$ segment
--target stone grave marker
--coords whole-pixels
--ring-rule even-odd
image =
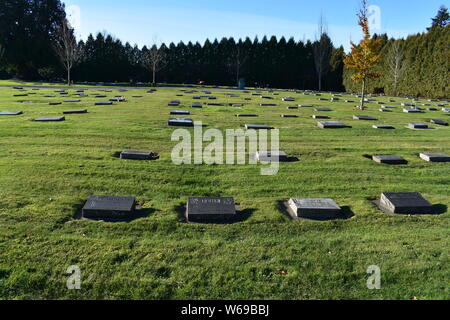
[[[214,223],[227,222],[231,222],[235,220],[237,216],[236,210],[236,206],[233,198],[205,197],[193,197],[188,199],[188,202],[186,208],[185,216],[188,222],[207,223],[209,222]]]
[[[450,162],[450,156],[446,154],[440,153],[421,153],[420,156],[420,158],[426,161],[431,162]]]
[[[433,213],[433,206],[425,199],[424,199],[420,193],[383,193],[380,199],[378,204],[380,209],[388,213],[397,214],[428,214]]]
[[[428,125],[424,123],[413,122],[415,123],[410,123],[408,126],[409,129],[428,129]]]
[[[188,118],[170,118],[168,121],[168,125],[171,126],[185,126],[190,127],[194,126],[193,120]]]
[[[327,121],[323,122],[318,122],[318,127],[324,129],[334,129],[343,128],[347,128],[347,127],[344,123],[337,121]]]
[[[390,125],[373,125],[372,127],[375,129],[395,129],[395,127]]]
[[[78,110],[69,110],[63,111],[63,114],[83,114],[88,112],[87,109],[80,109]]]
[[[330,199],[322,198],[291,198],[288,202],[288,211],[294,219],[304,218],[305,219],[317,219],[324,220],[340,218],[341,217],[342,209],[336,204],[334,200]]]
[[[172,115],[190,115],[190,112],[186,110],[171,110],[170,113]]]
[[[274,129],[273,127],[265,125],[255,124],[246,124],[245,127],[248,131],[249,129],[262,130],[270,130]]]
[[[83,218],[100,219],[121,219],[129,217],[132,215],[136,208],[136,201],[134,197],[103,196],[91,196],[85,204],[82,210],[82,214]]]
[[[398,156],[394,155],[373,155],[372,157],[373,161],[378,163],[385,164],[391,164],[396,165],[407,164],[408,162],[404,159]]]
[[[357,115],[353,116],[353,119],[356,120],[362,120],[375,121],[379,119],[376,118],[371,116],[363,115]]]
[[[50,122],[65,121],[65,117],[63,116],[52,116],[50,117],[43,117],[35,119],[32,121],[41,122]]]
[[[0,111],[0,117],[1,115],[5,116],[9,116],[20,115],[24,113],[21,111]]]
[[[444,126],[448,126],[448,122],[447,122],[443,120],[435,119],[430,120],[431,123],[438,125]]]
[[[156,153],[149,151],[128,150],[127,150],[125,150],[121,152],[120,157],[121,159],[134,160],[150,160],[154,159],[157,155]]]

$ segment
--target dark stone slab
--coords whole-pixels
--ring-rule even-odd
[[[288,210],[291,215],[294,219],[304,218],[305,219],[316,219],[323,220],[336,219],[341,217],[342,210],[332,199],[314,198],[293,198],[288,201]]]
[[[408,126],[409,129],[428,129],[428,125],[424,123],[410,123]]]
[[[288,106],[287,109],[290,110],[296,110],[300,107],[296,106]]]
[[[207,223],[214,222],[218,223],[223,222],[230,222],[235,220],[237,216],[235,203],[233,198],[200,197],[194,197],[188,199],[185,215],[188,222],[197,222],[201,223],[203,222]]]
[[[326,129],[344,128],[348,128],[347,127],[344,123],[337,121],[328,121],[324,122],[319,122],[318,125],[319,128]]]
[[[430,214],[434,212],[433,207],[426,199],[424,199],[420,193],[382,193],[379,203],[379,208],[386,212],[390,213],[401,214]]]
[[[170,113],[172,115],[190,115],[190,112],[186,110],[171,110]]]
[[[24,112],[20,111],[0,111],[0,117],[1,115],[8,116],[20,115]]]
[[[329,116],[321,115],[313,115],[312,118],[317,119],[330,119],[330,118]]]
[[[237,114],[234,116],[239,117],[258,117],[258,115],[256,114]]]
[[[286,114],[282,114],[281,117],[284,118],[296,118],[300,117],[298,115]]]
[[[356,120],[362,120],[375,121],[379,119],[376,118],[371,116],[363,115],[357,115],[353,116],[353,119]]]
[[[277,106],[277,104],[271,103],[261,103],[260,106]]]
[[[186,118],[187,119],[179,118],[170,118],[168,121],[168,125],[171,126],[185,126],[192,127],[194,124],[192,119]]]
[[[398,156],[394,155],[373,155],[372,157],[373,161],[378,162],[376,163],[389,164],[398,165],[403,164],[407,164],[408,162],[404,159]]]
[[[111,101],[98,101],[100,102],[95,102],[96,107],[97,106],[112,105],[113,105],[113,102]]]
[[[24,97],[29,95],[27,94],[16,94],[12,96],[16,97]]]
[[[390,125],[373,125],[372,127],[375,129],[391,129],[389,130],[395,129],[395,127]]]
[[[105,98],[108,96],[104,95],[97,95],[93,97],[97,98]]]
[[[63,111],[63,114],[83,114],[87,113],[87,109],[80,109],[78,110],[69,110]]]
[[[285,97],[281,99],[283,100],[282,101],[288,102],[292,102],[296,100],[292,97]]]
[[[326,108],[315,108],[314,110],[318,112],[327,112],[332,111],[332,109]]]
[[[257,151],[254,157],[257,161],[269,163],[270,162],[278,161],[279,162],[287,162],[289,159],[286,153],[282,151],[273,151],[275,152],[269,151]]]
[[[121,152],[120,157],[121,159],[138,160],[151,160],[155,158],[156,157],[156,153],[149,151],[126,150],[125,150]]]
[[[136,206],[136,201],[134,197],[101,196],[91,196],[84,206],[82,210],[82,214],[83,218],[102,219],[120,219],[129,217],[135,210]]]
[[[431,162],[450,162],[450,156],[446,154],[440,153],[421,153],[420,156],[420,158],[426,161]]]
[[[403,108],[403,112],[408,113],[422,113],[422,110],[414,108],[405,108],[404,110]]]
[[[382,108],[387,109],[397,109],[397,107],[393,106],[385,105],[383,106],[382,107]]]
[[[127,100],[124,98],[117,97],[109,99],[110,102],[124,102]]]
[[[438,111],[438,109],[433,107],[431,107],[426,109],[429,111]]]
[[[274,129],[273,127],[265,125],[253,124],[246,124],[245,127],[248,131],[249,129],[262,130],[269,130]]]
[[[450,113],[450,108],[442,108],[442,111],[448,113]]]
[[[32,121],[43,122],[52,122],[61,121],[65,121],[65,117],[63,116],[55,116],[51,117],[43,117],[35,119]]]
[[[448,122],[447,122],[443,120],[435,119],[433,119],[429,121],[431,122],[431,123],[444,126],[448,126]]]
[[[81,100],[77,99],[73,100],[65,100],[64,103],[74,103],[81,102]]]
[[[298,107],[303,108],[311,108],[315,106],[308,104],[300,104],[302,105],[298,105]]]
[[[51,106],[55,105],[59,105],[63,104],[60,102],[50,102],[49,105],[53,105]]]
[[[203,105],[201,104],[194,104],[190,107],[195,108],[203,108]]]

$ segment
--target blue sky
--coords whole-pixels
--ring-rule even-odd
[[[106,31],[125,42],[141,46],[151,44],[154,38],[166,43],[184,41],[198,41],[202,44],[206,38],[212,39],[232,36],[238,39],[248,36],[252,39],[257,35],[260,39],[265,35],[293,37],[297,40],[315,39],[317,24],[321,13],[325,17],[330,35],[335,45],[343,45],[348,50],[350,40],[358,41],[362,35],[356,24],[356,12],[359,6],[359,0],[258,0],[229,0],[225,1],[209,0],[158,0],[130,0],[126,1],[96,0],[65,0],[65,4],[72,16],[73,23],[76,27],[77,35],[84,39],[91,33]],[[445,4],[444,0],[369,0],[369,5],[375,6],[372,17],[374,27],[372,31],[379,33],[387,32],[389,36],[402,37],[419,32],[423,32],[431,23],[431,18],[435,16],[440,5]],[[379,14],[375,8],[379,8]]]

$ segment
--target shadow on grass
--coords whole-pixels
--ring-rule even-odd
[[[287,217],[292,220],[297,220],[320,221],[343,220],[349,219],[355,216],[354,212],[350,209],[352,208],[348,206],[341,207],[341,212],[333,218],[321,217],[313,218],[315,219],[309,218],[295,217],[295,215],[291,210],[288,205],[288,201],[283,201],[279,200],[281,201],[277,201],[277,208],[281,213]]]
[[[241,210],[239,204],[236,204],[236,216],[234,219],[230,219],[226,221],[213,221],[193,222],[189,222],[186,217],[185,213],[186,213],[186,204],[180,204],[172,209],[177,213],[178,221],[182,223],[186,223],[207,224],[224,225],[237,223],[246,221],[251,217],[256,210],[252,208]]]

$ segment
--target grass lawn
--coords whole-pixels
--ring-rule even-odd
[[[419,192],[432,203],[450,207],[450,163],[428,163],[417,157],[420,152],[450,152],[450,128],[429,124],[432,130],[411,130],[404,127],[411,122],[427,122],[431,119],[450,120],[450,114],[441,111],[412,114],[403,113],[401,106],[390,113],[381,113],[376,103],[369,103],[368,111],[354,111],[354,104],[343,102],[356,97],[343,96],[339,102],[320,101],[314,96],[281,91],[270,101],[241,92],[239,98],[230,98],[221,91],[212,90],[218,102],[246,104],[243,108],[206,106],[202,109],[187,108],[193,103],[192,94],[176,97],[177,89],[165,89],[149,95],[145,90],[113,91],[106,94],[110,97],[123,94],[129,101],[111,106],[94,106],[96,90],[87,90],[82,102],[52,106],[47,103],[76,98],[72,89],[70,98],[60,97],[52,89],[28,90],[34,96],[12,97],[19,91],[9,88],[0,88],[0,111],[24,111],[20,116],[0,116],[0,298],[5,299],[414,299],[449,299],[449,261],[450,219],[449,212],[439,215],[400,216],[382,213],[370,202],[384,192]],[[174,128],[166,126],[170,109],[190,109],[193,120],[200,120],[210,128],[235,129],[246,123],[267,124],[279,129],[281,149],[301,161],[280,164],[280,172],[274,176],[260,176],[260,166],[249,165],[177,166],[171,162],[171,150],[178,143],[170,141]],[[188,224],[180,220],[178,212],[189,196],[232,196],[248,214],[244,221],[229,225]],[[149,209],[149,216],[130,222],[111,223],[76,219],[79,209],[90,195],[135,196],[142,206]],[[339,205],[350,207],[354,216],[347,220],[320,222],[291,220],[279,210],[279,202],[292,197],[332,197]],[[330,112],[320,112],[353,127],[348,129],[320,130],[310,115],[319,114],[311,108],[287,110],[288,105],[311,104],[334,109]],[[160,153],[160,160],[147,162],[121,160],[113,155],[125,149],[150,150]],[[409,165],[391,166],[378,164],[364,157],[369,154],[397,154],[409,161]],[[37,123],[30,120],[43,116],[61,115],[62,110],[88,108],[89,114],[66,115],[66,122]],[[82,290],[66,289],[67,269],[71,264],[81,267]],[[381,267],[381,290],[368,290],[366,270],[371,264]],[[380,121],[358,121],[351,118],[359,113],[377,117]],[[372,124],[395,125],[396,130],[372,130]],[[235,118],[235,113],[258,113],[258,118]],[[396,98],[393,104],[385,97],[377,99],[398,107],[405,99]],[[179,108],[168,107],[167,102],[174,99],[182,100]],[[282,102],[281,98],[288,95],[296,98],[296,102]],[[260,102],[274,102],[277,107],[259,107]],[[300,118],[281,118],[280,114],[298,114]],[[57,97],[44,98],[49,92]],[[421,103],[438,104],[421,99]]]

